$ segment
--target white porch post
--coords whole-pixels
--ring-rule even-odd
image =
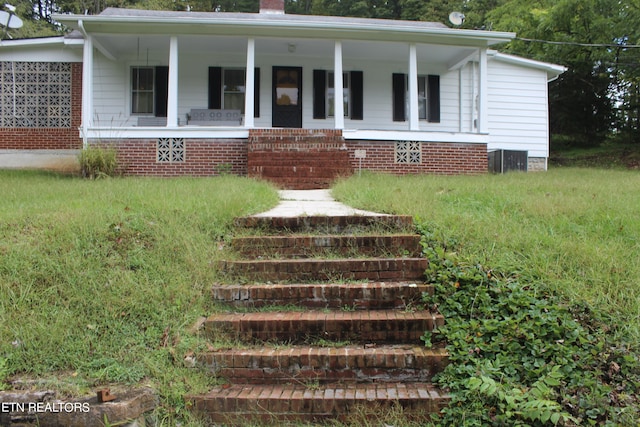
[[[409,129],[413,131],[419,130],[419,116],[418,93],[418,82],[417,59],[417,50],[415,42],[409,45],[409,74],[408,78],[409,80],[408,84],[409,98]]]
[[[91,36],[87,35],[85,37],[83,49],[82,100],[82,123],[81,127],[82,131],[83,145],[85,148],[87,145],[87,136],[89,127],[92,125],[93,99],[93,45],[93,40]]]
[[[167,127],[178,127],[178,40],[177,36],[171,36],[170,40],[169,61],[168,91],[167,104]]]
[[[343,75],[342,52],[342,45],[341,41],[337,40],[335,41],[334,64],[334,111],[335,129],[344,129],[344,113],[343,90]]]
[[[478,115],[478,133],[488,133],[488,69],[487,52],[486,48],[481,48],[479,51],[479,92]]]
[[[254,128],[254,122],[255,90],[255,38],[249,38],[247,44],[247,59],[246,68],[245,99],[244,126],[248,128]]]

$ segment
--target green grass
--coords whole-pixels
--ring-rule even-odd
[[[640,416],[640,361],[638,357],[640,330],[640,265],[640,220],[638,216],[640,173],[620,170],[554,169],[546,173],[451,177],[416,176],[396,177],[369,174],[344,180],[334,189],[334,196],[350,205],[365,209],[416,216],[425,251],[430,263],[425,279],[436,287],[433,297],[425,296],[424,303],[446,316],[445,325],[422,337],[426,345],[446,345],[451,363],[433,380],[451,392],[452,401],[433,425],[480,426],[496,425],[513,426],[590,425],[635,426]]]
[[[640,206],[640,173],[632,171],[568,168],[551,170],[545,173],[442,177],[426,176],[391,177],[386,175],[363,174],[338,183],[333,191],[333,196],[353,207],[381,212],[413,215],[429,225],[446,239],[458,241],[457,251],[463,259],[505,272],[515,272],[529,281],[551,289],[573,301],[586,303],[603,316],[619,333],[640,341],[640,218],[637,211]]]
[[[184,394],[202,392],[218,380],[185,365],[184,357],[207,347],[207,343],[187,331],[197,319],[217,309],[207,297],[209,286],[220,279],[211,262],[229,255],[225,245],[233,231],[232,218],[269,209],[277,203],[277,194],[270,185],[232,176],[205,179],[185,178],[173,179],[123,178],[92,181],[46,173],[1,171],[0,180],[0,388],[15,377],[34,378],[37,385],[70,394],[85,394],[101,384],[150,385],[159,391],[162,405],[156,414],[160,424],[171,425],[190,417],[184,406]],[[542,173],[458,177],[363,175],[337,183],[333,195],[351,206],[374,211],[414,215],[435,240],[457,254],[442,253],[443,257],[474,267],[483,273],[500,272],[542,295],[550,290],[574,306],[588,305],[602,320],[620,345],[640,341],[640,215],[640,173],[631,171],[564,168]]]
[[[41,378],[51,377],[66,384],[57,387],[73,394],[102,383],[152,383],[159,389],[167,412],[179,412],[184,392],[205,389],[211,380],[183,366],[184,354],[203,348],[204,342],[186,332],[198,317],[209,314],[208,288],[217,278],[212,262],[220,257],[219,243],[230,236],[233,217],[264,211],[276,205],[279,197],[272,186],[252,180],[228,176],[208,179],[183,178],[173,179],[132,178],[89,180],[44,173],[1,171],[0,176],[0,320],[0,360],[4,360],[3,381],[10,374],[28,375]]]
[[[563,167],[594,167],[610,169],[633,169],[638,170],[640,167],[640,144],[636,143],[628,144],[606,142],[599,146],[587,148],[565,147],[561,149],[552,149],[550,160],[551,165]]]

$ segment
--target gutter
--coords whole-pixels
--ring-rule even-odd
[[[446,38],[453,44],[465,40],[471,45],[480,47],[510,41],[515,37],[515,33],[442,28],[411,25],[413,20],[401,25],[394,21],[386,22],[382,19],[361,22],[299,19],[304,15],[295,15],[294,20],[280,15],[267,17],[256,14],[219,14],[211,13],[217,17],[189,17],[185,15],[178,17],[140,16],[116,16],[52,15],[53,19],[71,27],[76,27],[81,20],[86,31],[108,33],[167,34],[169,29],[178,34],[210,34],[301,37],[314,37],[309,31],[322,33],[327,38],[336,38],[374,40],[389,40],[389,35],[395,35],[398,40],[415,41],[419,42],[424,38]],[[290,34],[293,30],[300,34]]]

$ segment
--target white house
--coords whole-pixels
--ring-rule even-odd
[[[548,156],[548,83],[564,71],[564,67],[499,53],[489,47],[512,40],[513,33],[456,29],[438,23],[284,14],[283,0],[262,0],[260,13],[174,12],[109,8],[99,15],[58,15],[53,18],[75,31],[65,37],[0,42],[0,160],[5,166],[35,161],[39,154],[64,156],[86,145],[108,145],[116,148],[124,173],[152,175],[211,175],[225,171],[273,178],[286,186],[321,186],[328,179],[358,167],[396,173],[486,173],[488,153],[497,150],[518,150],[528,158],[528,170],[545,170]],[[342,97],[334,95],[342,86]]]

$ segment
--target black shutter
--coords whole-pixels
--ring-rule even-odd
[[[363,120],[363,71],[350,71],[351,97],[351,119],[356,120]]]
[[[405,96],[406,98],[406,75],[399,73],[394,73],[392,80],[393,113],[393,121],[406,121],[405,105],[406,103]]]
[[[324,70],[313,70],[313,119],[326,119],[326,98],[327,76],[327,72]]]
[[[167,117],[168,99],[168,84],[169,66],[157,66],[155,69],[155,80],[154,84],[155,96],[155,117]]]
[[[428,122],[439,123],[440,121],[440,76],[436,75],[428,75],[427,91],[428,109]]]
[[[254,117],[260,117],[260,68],[256,67],[254,73],[255,71],[254,80]]]
[[[222,67],[209,67],[209,90],[208,109],[222,109]]]

